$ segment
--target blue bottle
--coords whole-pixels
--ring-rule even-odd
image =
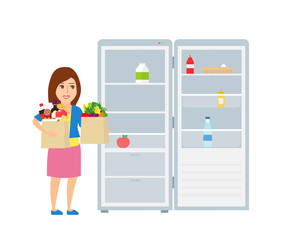
[[[203,138],[204,147],[207,148],[211,148],[212,146],[212,134],[210,121],[210,117],[205,117],[204,133]]]

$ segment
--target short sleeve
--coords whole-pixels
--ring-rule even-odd
[[[42,120],[42,119],[40,115],[41,114],[38,114],[33,117],[36,118],[40,123]]]

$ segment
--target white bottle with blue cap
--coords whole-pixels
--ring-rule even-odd
[[[208,116],[206,117],[205,118],[204,132],[203,139],[204,147],[209,148],[213,147],[212,146],[212,130],[210,122],[210,117]]]

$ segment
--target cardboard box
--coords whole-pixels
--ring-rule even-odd
[[[46,134],[47,133],[42,133],[41,140],[41,148],[64,148],[69,147],[69,131],[68,126],[69,126],[67,121],[44,121],[43,120],[42,125],[46,131],[53,131],[58,134],[57,135],[56,137],[51,137]]]
[[[108,117],[82,117],[81,120],[81,144],[104,144],[109,143],[109,136],[108,129],[109,131],[108,124]]]

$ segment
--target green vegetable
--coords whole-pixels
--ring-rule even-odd
[[[104,112],[104,117],[106,117],[109,115],[106,112],[107,108],[102,107],[100,103],[94,102],[90,102],[92,103],[88,103],[88,107],[87,105],[84,112],[90,114],[95,113],[94,110],[95,112],[95,107],[99,107],[100,110],[103,114]]]

